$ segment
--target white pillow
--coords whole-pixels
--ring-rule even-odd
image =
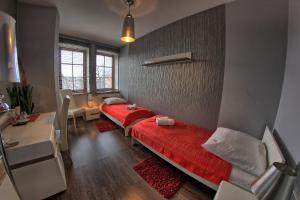
[[[105,103],[109,105],[118,104],[126,103],[127,101],[124,99],[116,97],[109,97],[111,98],[106,98],[104,101]]]
[[[207,150],[212,153],[229,162],[233,165],[238,167],[247,172],[256,176],[259,176],[264,173],[267,167],[267,154],[265,145],[259,140],[253,137],[242,132],[220,127],[214,133],[202,146]]]

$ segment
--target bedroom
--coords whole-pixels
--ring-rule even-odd
[[[4,95],[3,101],[14,109],[1,118],[4,163],[9,163],[1,170],[8,175],[0,177],[8,182],[0,181],[0,195],[15,195],[17,199],[214,199],[233,199],[227,196],[233,194],[236,199],[260,199],[253,185],[263,180],[270,168],[274,169],[273,161],[284,161],[290,169],[297,170],[299,163],[299,134],[297,128],[299,120],[299,55],[299,2],[295,0],[222,0],[154,1],[136,0],[129,8],[124,0],[55,1],[45,0],[0,0],[1,19],[8,14],[14,18],[18,57],[17,65],[21,75],[21,84],[32,88],[32,101],[35,107],[19,105],[32,122],[25,122],[19,126],[6,126],[6,116],[19,110],[6,90],[16,87],[24,91],[20,84],[11,83],[2,74],[0,86],[0,93]],[[222,157],[225,150],[216,155],[203,147],[212,134],[223,132],[218,126],[246,133],[247,138],[265,146],[266,151],[264,173],[255,174],[255,180],[251,180],[246,188],[230,179],[236,165],[230,160]],[[284,174],[276,182],[277,190],[270,186],[273,196],[268,199],[296,199],[300,196],[298,178]],[[231,169],[231,173],[220,174],[217,166],[211,165],[202,170],[198,154],[204,153],[214,162]],[[147,161],[158,166],[158,177],[150,168],[150,180],[139,172],[138,167],[145,169]],[[136,40],[129,43],[121,42],[122,27],[127,35]],[[109,97],[118,97],[126,100],[122,104],[110,105],[111,101],[121,101]],[[156,125],[156,118],[162,122],[175,123],[174,126]],[[250,157],[255,153],[246,143],[242,152],[250,151]],[[1,71],[5,70],[4,57],[5,51],[1,56]],[[164,174],[164,170],[171,170],[171,178]],[[63,162],[57,162],[61,153]],[[184,149],[189,143],[195,146]],[[160,137],[154,133],[170,136]],[[4,188],[6,182],[10,189]],[[197,138],[201,134],[201,143]],[[126,15],[130,9],[131,16]]]

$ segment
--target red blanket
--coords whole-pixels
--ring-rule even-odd
[[[131,136],[138,139],[156,150],[178,164],[185,168],[191,172],[216,184],[219,184],[223,180],[228,180],[231,173],[232,165],[211,153],[205,150],[201,145],[201,144],[205,143],[212,134],[212,132],[202,128],[199,128],[177,120],[175,126],[158,126],[155,122],[156,116],[147,119],[142,121],[133,126],[131,132]]]
[[[147,118],[151,117],[155,115],[153,112],[142,107],[138,107],[134,110],[128,110],[127,106],[129,105],[127,104],[117,104],[113,105],[103,104],[102,106],[102,110],[115,118],[122,123],[124,127],[128,126],[129,125],[135,121],[142,118]]]

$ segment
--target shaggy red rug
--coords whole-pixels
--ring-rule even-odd
[[[181,172],[177,169],[163,160],[156,156],[150,156],[150,157],[144,160],[133,167],[136,172],[149,184],[154,188],[162,195],[166,198],[170,198],[171,197],[180,189],[182,184],[185,182],[186,176]]]
[[[99,132],[103,132],[110,131],[114,130],[118,128],[117,125],[112,122],[108,120],[104,120],[99,122],[96,124],[96,126],[99,131]]]

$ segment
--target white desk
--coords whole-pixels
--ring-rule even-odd
[[[214,198],[214,200],[257,200],[257,199],[254,195],[247,191],[226,181],[222,181]]]
[[[10,126],[3,130],[2,135],[3,139],[9,139],[20,143],[16,146],[5,149],[8,162],[17,188],[22,199],[29,200],[42,199],[62,191],[66,189],[66,182],[63,162],[55,139],[55,131],[54,127],[55,113],[43,113],[38,117],[36,121],[27,123],[27,125],[14,127]]]
[[[4,164],[0,155],[0,199],[3,200],[7,199],[8,200],[20,200],[20,199],[10,179],[5,170]]]

